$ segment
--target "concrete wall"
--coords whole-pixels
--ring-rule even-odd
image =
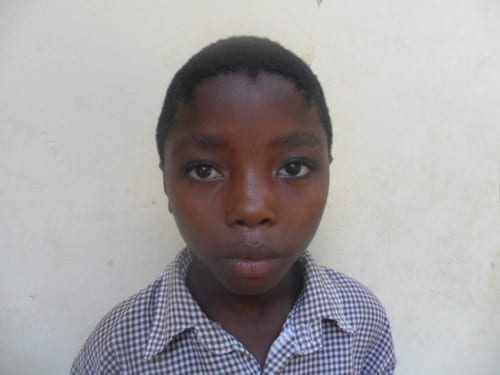
[[[278,40],[310,62],[323,83],[333,115],[335,132],[332,190],[324,222],[311,248],[318,260],[362,281],[380,296],[391,319],[399,362],[398,375],[491,375],[499,373],[500,333],[500,73],[500,3],[495,0],[379,0],[167,1],[55,0],[0,1],[0,374],[66,374],[74,357],[95,324],[114,305],[155,279],[182,244],[165,206],[154,143],[154,129],[163,96],[172,74],[191,54],[212,40],[234,34],[259,34]]]

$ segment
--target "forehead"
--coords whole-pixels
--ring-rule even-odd
[[[250,77],[243,73],[228,73],[207,79],[196,85],[188,99],[179,108],[175,129],[168,143],[173,143],[178,152],[181,145],[185,144],[185,138],[194,132],[215,133],[219,136],[223,133],[227,136],[242,137],[249,139],[262,139],[273,134],[279,134],[283,135],[287,132],[302,130],[312,133],[327,149],[327,135],[320,123],[318,112],[315,105],[309,103],[293,82],[277,74],[267,73],[260,73],[255,77]]]
[[[203,80],[194,86],[185,102],[189,103],[201,99],[208,95],[211,99],[220,99],[230,97],[244,99],[245,103],[249,99],[255,99],[259,96],[267,96],[268,98],[272,96],[301,96],[304,100],[306,96],[300,91],[293,80],[285,77],[280,74],[263,71],[257,73],[237,72],[230,72],[218,74]]]
[[[294,82],[278,74],[263,72],[258,73],[254,78],[242,72],[235,73],[227,73],[215,76],[202,81],[194,87],[190,95],[180,107],[178,120],[183,120],[187,117],[191,118],[197,117],[201,120],[217,113],[228,114],[228,109],[235,115],[241,117],[253,117],[264,112],[268,115],[286,111],[290,117],[302,117],[314,113],[319,123],[319,118],[316,106],[306,100],[305,96],[296,86]],[[186,125],[185,121],[182,125]]]

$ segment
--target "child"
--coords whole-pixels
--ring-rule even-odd
[[[186,247],[155,283],[114,308],[101,322],[87,341],[73,364],[72,374],[328,374],[363,375],[392,374],[395,364],[390,327],[383,308],[373,294],[357,282],[332,270],[318,266],[306,250],[318,227],[328,194],[332,136],[330,119],[320,84],[308,66],[294,54],[272,41],[254,37],[234,37],[211,44],[195,55],[178,71],[169,87],[157,127],[157,141],[165,193]]]

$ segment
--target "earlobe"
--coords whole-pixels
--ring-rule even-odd
[[[166,186],[165,177],[163,174],[162,184],[163,182],[163,189],[166,196],[168,197],[167,189]]]
[[[166,196],[168,197],[168,194],[166,186],[166,178],[165,171],[163,167],[163,164],[160,162],[159,166],[162,172],[162,179],[163,189]]]
[[[172,205],[169,198],[169,194],[168,194],[166,181],[165,172],[161,166],[161,164],[160,163],[160,168],[161,168],[163,173],[162,175],[163,189],[165,194],[167,198],[168,211],[172,214],[173,213],[172,206]]]

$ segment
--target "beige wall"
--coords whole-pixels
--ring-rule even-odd
[[[115,304],[155,279],[182,244],[170,219],[162,192],[153,135],[164,91],[174,71],[197,49],[222,36],[248,33],[268,36],[281,42],[310,62],[322,81],[333,114],[335,131],[332,191],[322,227],[311,247],[318,260],[362,281],[380,296],[391,319],[399,362],[398,375],[491,375],[499,373],[500,329],[500,4],[497,0],[381,0],[322,0],[228,1],[1,0],[0,11],[0,374],[67,374],[72,359],[99,319]]]

